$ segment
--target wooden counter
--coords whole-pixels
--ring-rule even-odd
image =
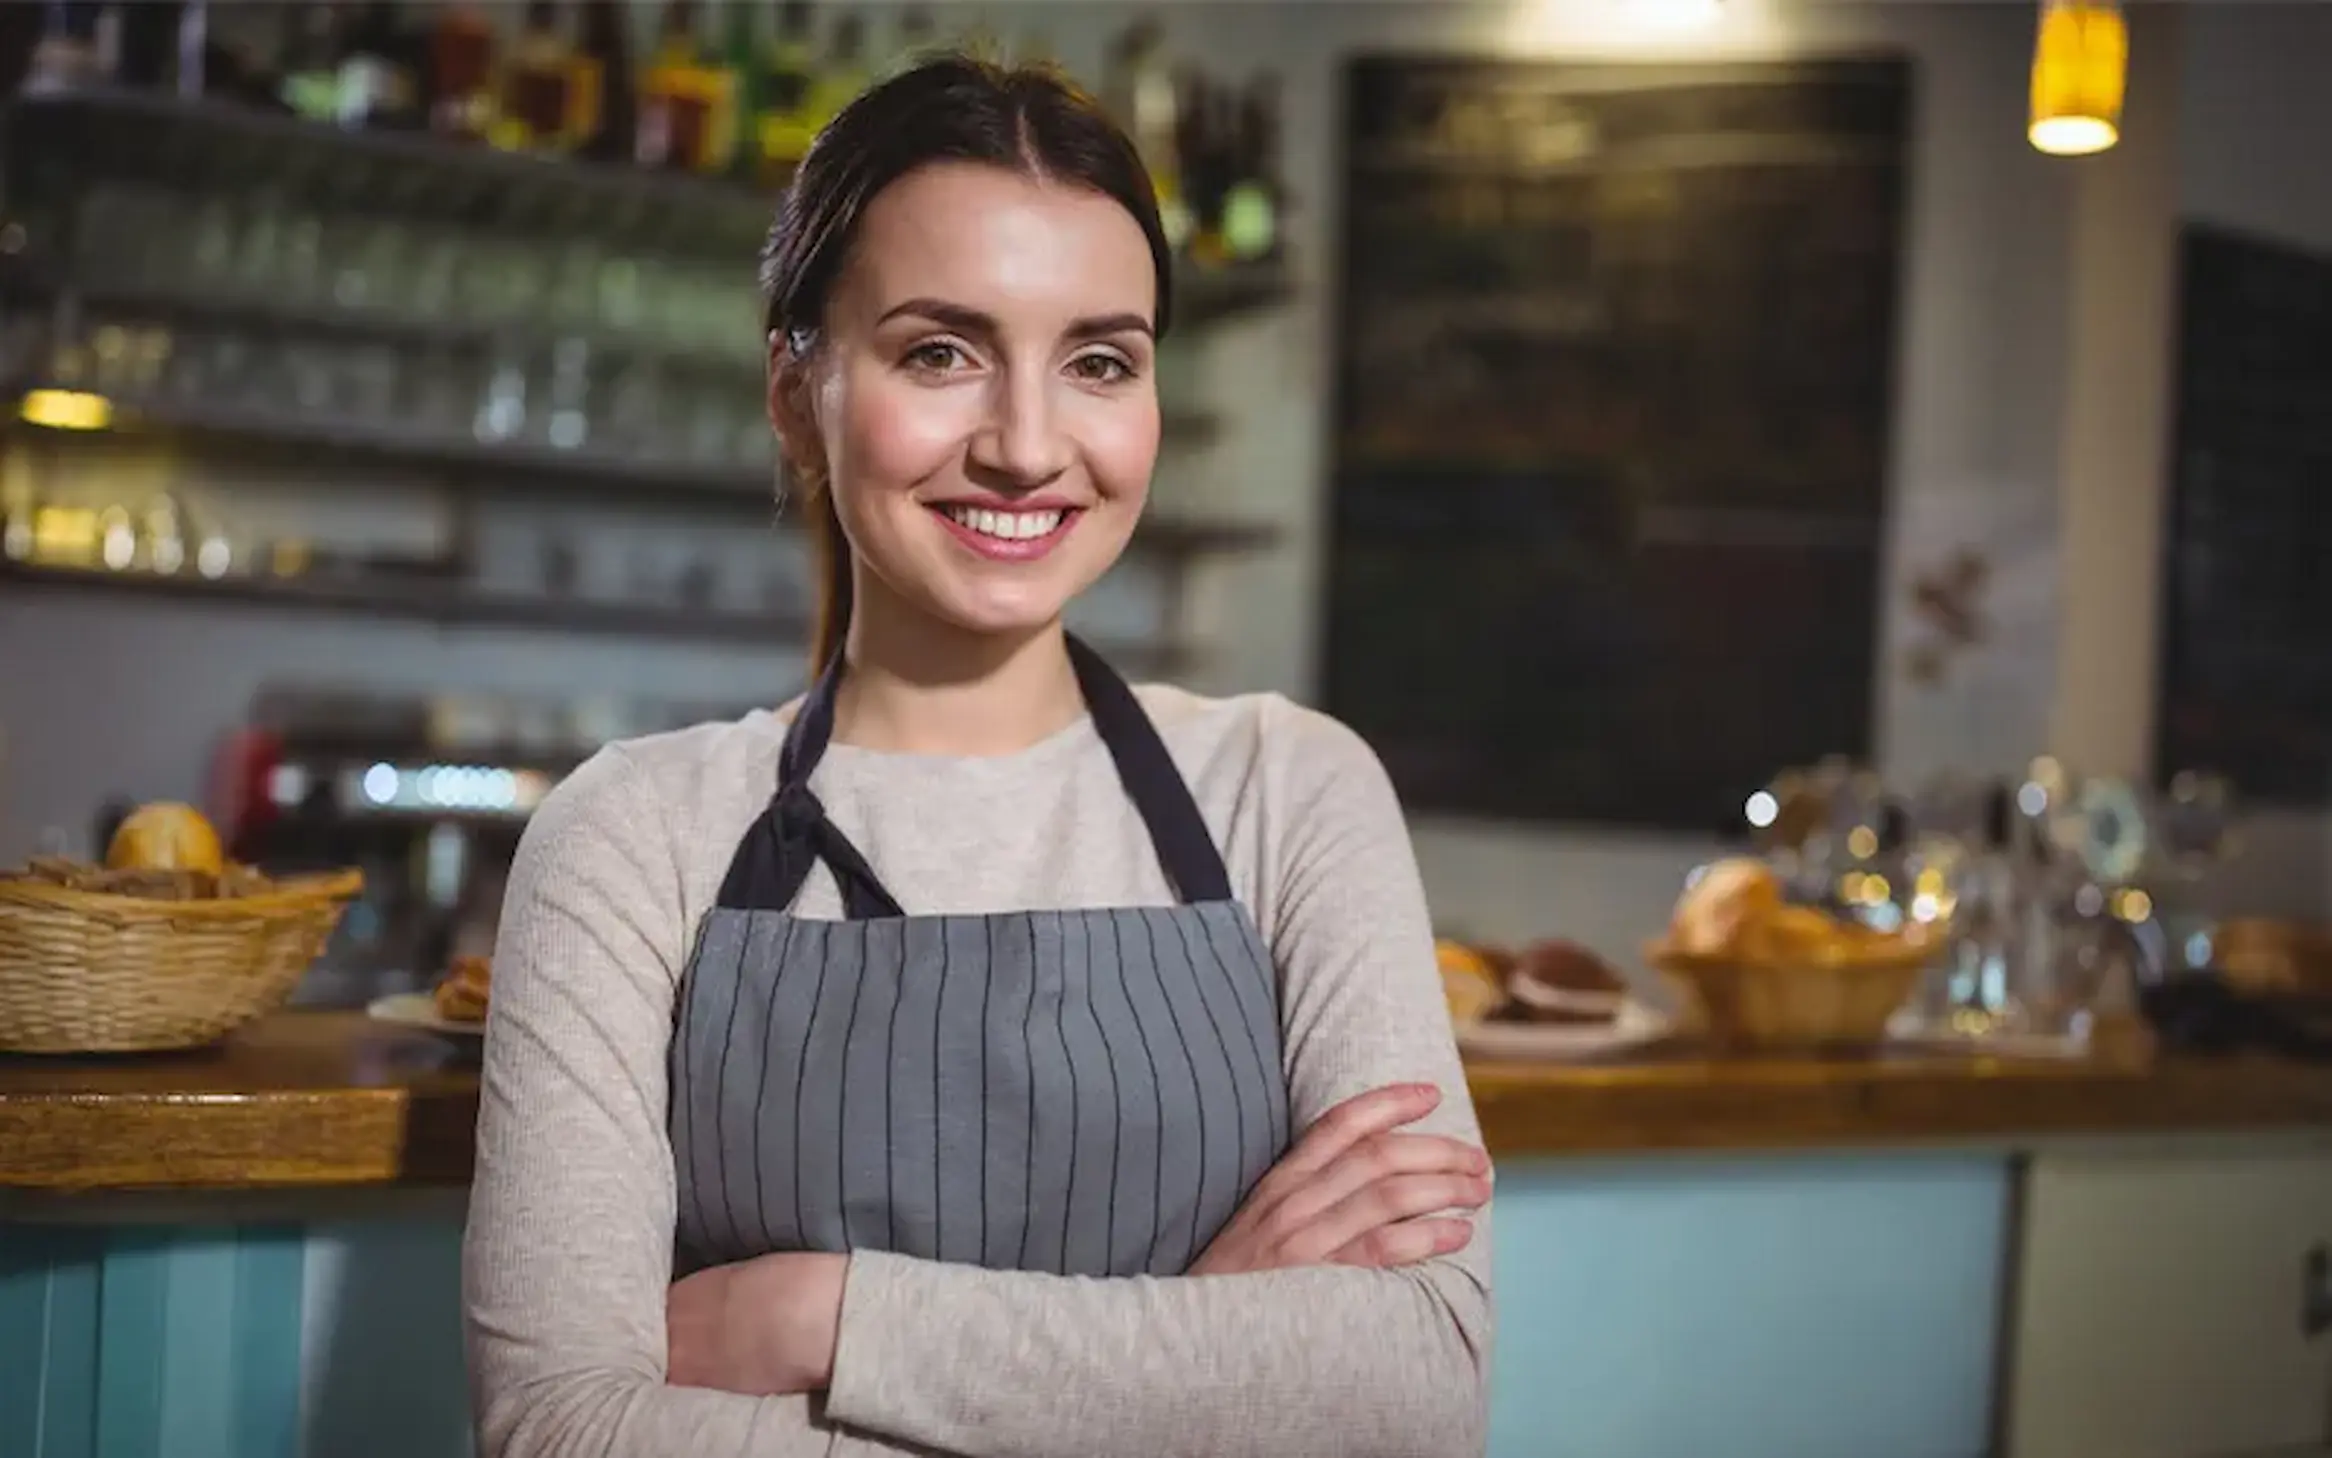
[[[291,1013],[264,1018],[212,1049],[187,1053],[68,1059],[0,1054],[0,1187],[59,1190],[130,1189],[211,1189],[458,1184],[469,1178],[478,1096],[475,1063],[445,1039],[387,1026],[355,1013]]]
[[[1736,1151],[2022,1142],[2063,1137],[2332,1129],[2332,1067],[2263,1058],[2166,1058],[2137,1050],[2109,1059],[2046,1061],[1894,1054],[1858,1060],[1779,1059],[1770,1061],[1668,1058],[1605,1066],[1476,1065],[1469,1077],[1488,1144],[1500,1154],[1523,1155]]]
[[[1491,1147],[1505,1157],[1904,1146],[2096,1135],[2332,1128],[2332,1069],[2258,1060],[2178,1060],[2136,1055],[2084,1063],[2026,1063],[1916,1056],[1834,1061],[1722,1061],[1670,1058],[1613,1066],[1477,1065],[1472,1084]],[[287,1013],[261,1021],[212,1051],[138,1058],[60,1059],[0,1056],[0,1187],[41,1190],[430,1186],[466,1181],[478,1098],[475,1072],[447,1042],[340,1013]]]

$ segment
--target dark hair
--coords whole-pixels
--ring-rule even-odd
[[[1004,66],[956,53],[931,58],[867,90],[842,109],[816,138],[785,192],[763,252],[760,274],[771,350],[803,359],[817,346],[831,294],[870,203],[889,185],[923,166],[948,161],[978,163],[1093,190],[1119,202],[1142,228],[1156,268],[1156,334],[1164,336],[1170,311],[1171,257],[1159,215],[1153,183],[1130,140],[1095,99],[1050,67]],[[825,474],[789,462],[802,499],[813,515],[812,540],[819,581],[818,610],[811,648],[812,673],[821,672],[842,650],[853,603],[848,548]]]

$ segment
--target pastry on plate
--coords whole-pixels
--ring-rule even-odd
[[[434,989],[433,999],[438,1016],[450,1022],[482,1023],[486,1018],[490,992],[491,964],[489,958],[481,956],[458,956],[453,958],[448,973]]]
[[[1520,1013],[1533,1021],[1608,1022],[1617,1017],[1627,986],[1615,969],[1594,951],[1576,942],[1554,939],[1536,943],[1524,950],[1507,979],[1507,989]]]
[[[1457,942],[1444,939],[1436,943],[1436,955],[1452,1023],[1465,1024],[1479,1021],[1499,1013],[1506,1001],[1506,993],[1494,963],[1481,951]]]

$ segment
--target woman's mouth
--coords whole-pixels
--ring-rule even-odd
[[[1024,562],[1044,557],[1065,538],[1082,510],[1074,508],[997,508],[957,502],[936,504],[931,508],[953,537],[968,549],[993,560]]]

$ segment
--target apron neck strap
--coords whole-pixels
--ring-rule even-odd
[[[1232,900],[1227,869],[1189,789],[1153,723],[1126,682],[1098,654],[1075,635],[1066,636],[1067,651],[1098,733],[1109,751],[1128,794],[1146,824],[1166,875],[1186,904]]]
[[[839,654],[809,690],[787,732],[780,755],[778,792],[741,844],[722,887],[718,905],[741,909],[787,909],[817,860],[825,861],[841,889],[846,915],[854,920],[903,914],[858,850],[833,826],[808,783],[831,741],[836,698],[845,666]],[[1067,634],[1066,647],[1087,708],[1125,788],[1146,825],[1165,874],[1185,903],[1231,900],[1228,873],[1198,807],[1149,716],[1124,680],[1083,640]]]

